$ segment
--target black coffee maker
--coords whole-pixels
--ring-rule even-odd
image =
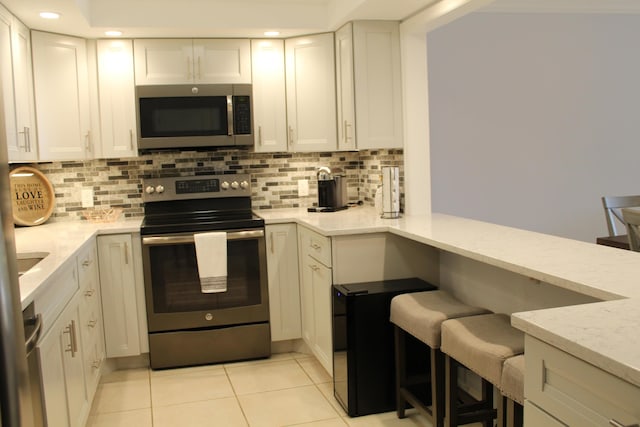
[[[346,209],[348,204],[347,185],[346,177],[337,172],[333,173],[331,171],[328,167],[320,167],[317,172],[318,186],[318,206],[319,210],[328,212]]]

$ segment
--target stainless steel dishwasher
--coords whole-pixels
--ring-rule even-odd
[[[35,313],[34,304],[32,303],[23,310],[23,317],[25,337],[25,345],[29,377],[29,384],[33,414],[33,427],[44,427],[43,403],[40,374],[40,367],[35,349],[40,335],[42,326],[41,315]]]

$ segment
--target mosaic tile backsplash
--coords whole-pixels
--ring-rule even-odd
[[[317,190],[316,171],[318,166],[327,166],[334,170],[340,168],[347,177],[349,201],[373,205],[376,188],[381,184],[380,175],[382,166],[400,166],[401,207],[404,203],[403,160],[403,150],[368,150],[356,152],[318,153],[256,153],[246,150],[231,150],[227,151],[208,151],[162,152],[142,155],[132,158],[44,163],[33,165],[47,176],[55,190],[56,204],[50,221],[78,220],[82,218],[81,189],[93,188],[95,208],[122,207],[124,217],[142,217],[143,205],[141,200],[142,180],[146,178],[219,174],[247,173],[252,175],[252,203],[254,210],[314,206],[317,202]],[[309,181],[309,196],[298,196],[298,182],[301,178]]]

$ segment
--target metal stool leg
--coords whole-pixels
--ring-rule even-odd
[[[405,418],[406,400],[403,395],[402,389],[406,386],[406,350],[405,352],[406,341],[405,332],[397,326],[395,326],[394,331],[395,340],[396,374],[396,410],[398,418]]]

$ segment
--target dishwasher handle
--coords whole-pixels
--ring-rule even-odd
[[[41,314],[38,314],[34,317],[30,317],[24,320],[25,326],[33,326],[33,330],[29,336],[25,341],[25,348],[27,356],[28,357],[35,347],[41,332],[42,328],[42,318]]]

